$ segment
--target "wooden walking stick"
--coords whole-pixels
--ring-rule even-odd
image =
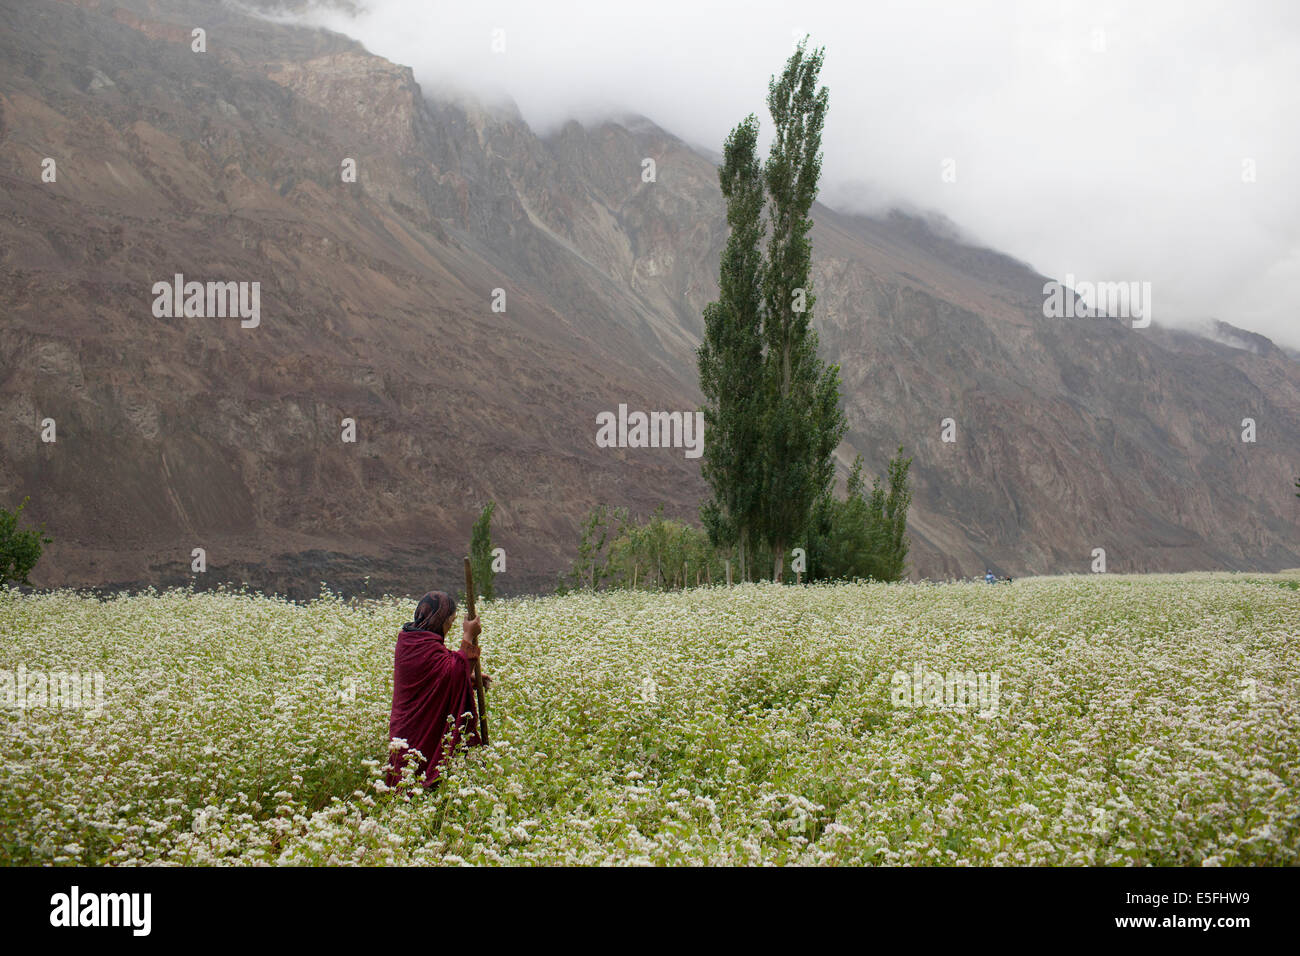
[[[480,660],[476,658],[474,662],[474,680],[477,702],[478,716],[478,731],[481,742],[484,746],[488,746],[487,708],[483,684]],[[464,562],[467,603],[467,620],[476,617],[475,602],[475,594],[470,557],[466,556]],[[476,647],[479,643],[477,637],[471,638]]]

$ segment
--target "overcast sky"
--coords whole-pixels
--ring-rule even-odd
[[[833,206],[871,211],[886,203],[936,210],[980,242],[1011,254],[1053,278],[1151,281],[1155,321],[1183,324],[1214,316],[1300,348],[1300,2],[1145,0],[1129,3],[992,0],[837,0],[710,2],[706,0],[481,0],[361,0],[362,15],[317,12],[312,21],[358,38],[373,52],[412,67],[427,93],[454,84],[485,98],[507,95],[539,132],[566,120],[629,112],[642,113],[683,139],[718,151],[728,130],[751,111],[768,127],[766,84],[804,32],[827,50],[823,80],[830,90],[821,198]],[[505,52],[492,52],[495,29],[504,30]],[[943,181],[943,162],[953,159],[956,182]]]

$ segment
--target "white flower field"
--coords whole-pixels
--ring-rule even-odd
[[[498,601],[483,608],[484,667],[497,681],[488,698],[492,746],[458,754],[443,785],[431,792],[387,792],[383,784],[395,636],[414,602],[390,599],[353,605],[327,593],[307,606],[240,593],[169,592],[101,600],[68,592],[29,596],[0,591],[0,864],[995,864],[1235,865],[1300,863],[1300,571],[1280,575],[1080,576],[985,583],[708,588],[676,593],[618,592]],[[915,675],[986,674],[980,698],[964,708]],[[97,693],[50,695],[59,673],[103,676]]]

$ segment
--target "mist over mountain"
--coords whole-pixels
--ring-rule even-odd
[[[55,537],[34,579],[41,585],[146,585],[189,581],[192,549],[204,548],[211,578],[303,595],[330,584],[407,593],[454,574],[479,506],[497,501],[494,533],[509,554],[503,592],[546,588],[574,554],[579,519],[598,502],[692,518],[705,491],[697,462],[676,449],[597,448],[596,415],[619,408],[690,411],[699,405],[694,358],[727,230],[712,154],[642,116],[531,127],[525,110],[420,83],[413,71],[341,35],[188,0],[37,0],[8,8],[0,44],[0,492],[6,503],[32,496],[28,513]],[[1278,568],[1300,564],[1300,514],[1292,487],[1300,438],[1300,368],[1294,354],[1231,322],[1189,328],[1043,316],[1044,275],[1018,257],[983,247],[921,208],[860,216],[818,205],[813,212],[815,315],[825,357],[840,365],[849,427],[840,464],[860,453],[877,473],[900,444],[914,457],[913,564],[919,576],[1087,571],[1098,547],[1111,571]],[[260,320],[155,315],[156,282],[260,282]],[[207,52],[192,51],[194,26],[206,29]],[[356,444],[339,439],[344,418],[356,422]],[[57,422],[57,442],[40,440],[45,419]],[[57,161],[57,181],[41,181],[46,158]],[[759,108],[764,75],[741,114]],[[1245,418],[1255,422],[1256,442],[1241,441]],[[355,160],[356,183],[339,175],[345,160]],[[642,181],[644,159],[655,160],[655,181]]]
[[[1069,0],[1048,4],[929,0],[897,4],[762,0],[738,14],[734,4],[671,0],[644,7],[571,0],[558,12],[525,0],[503,0],[490,6],[429,4],[424,0],[367,0],[349,11],[329,4],[297,3],[300,20],[347,33],[378,54],[410,66],[426,89],[460,88],[485,100],[513,100],[534,130],[546,134],[575,118],[588,125],[630,112],[643,114],[692,145],[716,149],[740,118],[755,111],[771,134],[761,99],[769,79],[805,32],[828,52],[823,77],[832,94],[825,134],[823,200],[838,210],[878,215],[894,207],[944,214],[980,243],[1009,252],[1051,278],[1152,282],[1158,319],[1187,328],[1217,318],[1300,348],[1300,181],[1288,173],[1300,165],[1300,133],[1277,118],[1300,114],[1300,8],[1283,0],[1250,0],[1227,7],[1214,0],[1163,0],[1121,5]]]

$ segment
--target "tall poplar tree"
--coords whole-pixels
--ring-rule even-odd
[[[763,471],[763,530],[773,554],[773,580],[782,580],[784,553],[805,529],[817,501],[825,494],[834,478],[833,453],[848,426],[839,404],[839,370],[818,358],[818,336],[811,324],[815,299],[811,285],[810,209],[817,195],[821,166],[821,135],[828,104],[828,90],[818,85],[824,50],[806,51],[806,37],[790,58],[781,77],[770,81],[768,103],[776,133],[763,173],[768,194],[770,227],[764,276],[765,407]]]
[[[763,296],[762,214],[765,203],[763,170],[757,156],[758,120],[751,114],[727,136],[719,178],[731,232],[721,257],[719,299],[704,309],[704,338],[697,352],[701,391],[705,397],[705,430],[702,472],[713,493],[700,512],[714,547],[737,547],[742,576],[748,581],[750,549],[758,543],[762,487],[762,428],[765,415],[762,324]]]

